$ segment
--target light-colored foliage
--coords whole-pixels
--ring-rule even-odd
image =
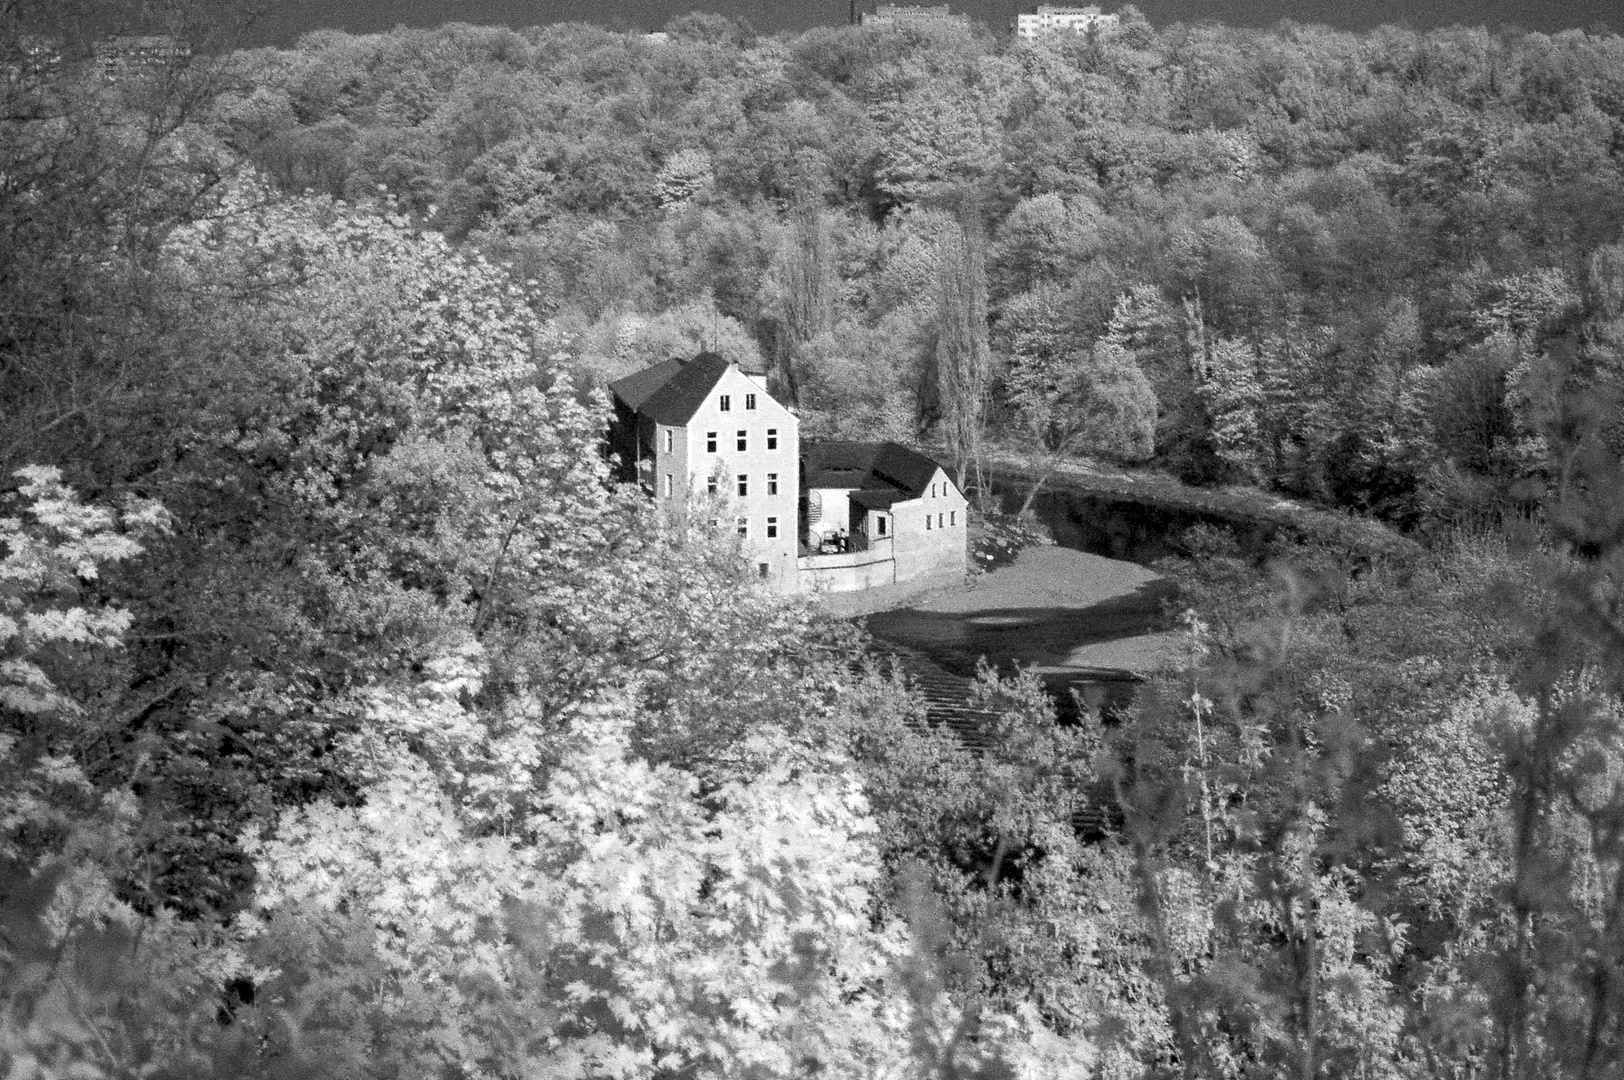
[[[258,1010],[295,1009],[304,1017],[300,1035],[355,1061],[381,1032],[389,1032],[386,1055],[404,1075],[436,1075],[445,1068],[488,1069],[498,1074],[640,1076],[652,1068],[696,1070],[700,1075],[908,1075],[911,1032],[952,1019],[940,994],[911,999],[896,977],[908,950],[903,926],[874,930],[870,906],[878,869],[865,800],[839,760],[811,758],[764,731],[760,773],[700,796],[695,776],[628,757],[630,721],[617,707],[595,709],[579,718],[552,768],[500,779],[524,810],[499,833],[476,831],[463,772],[406,753],[401,735],[445,726],[442,719],[408,717],[413,704],[383,702],[362,752],[372,774],[359,807],[319,805],[287,814],[253,848],[262,876],[248,952],[280,972],[261,987]],[[341,935],[354,958],[340,967],[310,948]]]

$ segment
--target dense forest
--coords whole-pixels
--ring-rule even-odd
[[[1624,1064],[1624,40],[1614,34],[1152,26],[1129,7],[1111,35],[1016,42],[949,22],[760,36],[733,19],[691,14],[658,38],[581,26],[311,34],[289,49],[229,50],[189,24],[190,59],[109,75],[63,8],[0,3],[0,1073],[31,1077],[864,1077],[1605,1078]],[[614,484],[602,448],[606,379],[702,346],[761,367],[813,434],[932,442],[966,479],[999,447],[1152,468],[1200,485],[1253,485],[1381,521],[1423,542],[1409,556],[1283,539],[1261,558],[1212,527],[1178,539],[1183,657],[1119,715],[1061,725],[1035,677],[982,674],[976,701],[998,718],[978,752],[928,725],[907,682],[874,669],[854,628],[752,586],[731,543]]]

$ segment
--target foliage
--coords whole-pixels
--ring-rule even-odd
[[[764,39],[736,20],[688,15],[660,41],[583,26],[313,34],[292,47],[220,53],[152,79],[119,80],[24,50],[17,5],[0,5],[0,465],[18,481],[0,520],[0,1070],[14,1076],[415,1075],[1606,1077],[1621,1056],[1618,401],[1624,382],[1624,262],[1619,243],[1624,51],[1616,34],[1154,26],[1126,8],[1120,33],[1005,43],[961,26],[831,29]],[[1186,659],[1113,718],[1060,727],[1034,675],[979,678],[975,745],[930,726],[906,683],[863,667],[858,633],[751,587],[732,540],[615,488],[600,449],[604,380],[700,346],[766,366],[813,434],[942,439],[965,481],[990,437],[1278,488],[1423,530],[1432,553],[1404,567],[1321,543],[1248,548],[1209,529],[1185,538]]]

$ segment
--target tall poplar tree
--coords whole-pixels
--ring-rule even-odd
[[[955,227],[948,229],[941,242],[938,269],[938,333],[936,353],[940,407],[948,452],[954,462],[956,482],[963,491],[973,466],[980,487],[981,458],[990,368],[987,334],[987,293],[984,238],[979,212],[973,203],[966,202],[959,207]]]
[[[774,263],[777,305],[774,356],[789,405],[799,406],[799,388],[794,369],[795,356],[802,347],[833,327],[835,302],[838,284],[834,266],[834,242],[828,218],[809,197],[803,197],[794,209]]]

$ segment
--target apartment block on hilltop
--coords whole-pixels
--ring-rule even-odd
[[[970,18],[965,13],[953,14],[947,4],[932,5],[877,3],[872,13],[863,13],[860,17],[860,25],[867,26],[900,25],[911,23],[925,23],[942,22],[968,24]]]
[[[1119,15],[1102,13],[1098,6],[1072,7],[1040,4],[1036,12],[1017,14],[1013,28],[1018,37],[1033,38],[1052,33],[1074,33],[1083,34],[1116,30],[1120,21]]]
[[[191,44],[169,35],[140,35],[122,34],[102,39],[95,44],[95,56],[106,82],[115,82],[131,78],[158,77],[186,66],[192,55]]]
[[[40,78],[54,73],[62,67],[63,57],[62,41],[50,35],[24,34],[17,37],[8,47],[0,44],[0,55],[4,56],[3,70],[12,78]]]
[[[675,506],[704,506],[717,526],[734,530],[760,578],[778,591],[845,591],[927,578],[955,581],[965,572],[967,544],[966,499],[943,469],[928,457],[894,442],[801,444],[797,417],[769,394],[761,377],[744,371],[715,353],[704,352],[690,359],[671,359],[612,383],[615,417],[610,438],[627,480],[634,480],[654,498]]]

